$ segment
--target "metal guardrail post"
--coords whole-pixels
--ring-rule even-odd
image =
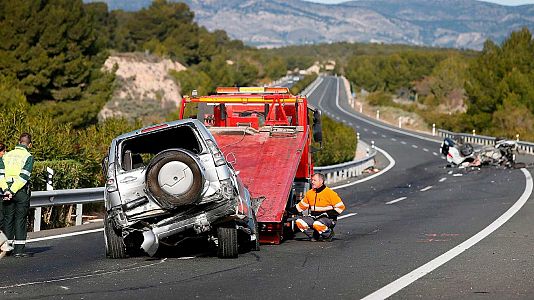
[[[33,228],[34,232],[40,231],[41,229],[42,213],[42,207],[36,207],[34,213],[34,221]],[[46,189],[48,191],[52,191],[53,189],[53,180],[54,170],[48,167],[47,168]]]
[[[76,224],[77,226],[82,224],[83,206],[83,204],[79,203],[80,204],[76,204]]]

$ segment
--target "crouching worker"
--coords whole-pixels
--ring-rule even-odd
[[[299,214],[306,210],[310,211],[308,215],[300,217],[296,220],[296,224],[299,229],[308,235],[307,231],[313,229],[311,240],[314,241],[320,240],[331,241],[334,235],[334,227],[336,223],[338,214],[339,216],[345,208],[345,206],[338,194],[324,184],[325,178],[323,174],[319,173],[315,173],[311,179],[312,188],[306,194],[304,198],[294,207],[288,209],[288,214]]]

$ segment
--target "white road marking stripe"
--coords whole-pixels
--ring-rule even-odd
[[[411,145],[412,147],[417,149],[419,147],[416,145]]]
[[[367,181],[383,174],[390,170],[396,163],[392,156],[388,153],[380,148],[375,146],[375,149],[384,155],[389,161],[389,163],[387,167],[383,169],[379,172],[354,182],[349,183],[331,188],[332,190],[336,190],[338,189],[347,187],[356,184]]]
[[[377,135],[377,132],[376,131],[372,131],[372,134]]]
[[[422,277],[436,269],[470,248],[492,233],[504,224],[520,210],[529,198],[533,189],[533,182],[532,175],[524,168],[520,170],[523,172],[526,179],[526,185],[523,193],[513,206],[491,224],[467,240],[443,254],[409,273],[367,296],[362,299],[363,300],[386,299]]]
[[[439,155],[435,152],[431,153],[435,156],[437,156]]]
[[[369,130],[367,128],[363,128],[365,129],[363,130],[367,132]]]
[[[420,190],[422,192],[429,190],[433,187],[432,186],[428,186]]]
[[[423,148],[423,151],[428,152],[430,151],[426,148]]]
[[[381,137],[383,138],[387,138],[385,137],[387,136],[382,134]]]
[[[357,214],[358,213],[348,213],[350,214],[343,215],[338,217],[338,220],[353,216]]]
[[[29,239],[25,242],[29,243],[42,241],[47,240],[57,239],[67,237],[80,235],[98,232],[100,232],[104,230],[103,228],[97,228],[99,229],[95,229],[77,232],[70,233],[57,235],[53,236],[43,237],[41,238]]]
[[[351,122],[348,123],[349,126],[353,126],[353,123]]]
[[[398,198],[394,200],[387,202],[386,203],[387,205],[402,201],[403,200],[407,199],[407,197],[402,197]]]
[[[393,138],[390,139],[393,141],[397,141],[397,139]]]
[[[405,141],[401,141],[401,144],[406,145],[407,143]]]
[[[445,178],[441,178],[439,181],[439,182],[443,182],[448,179],[444,177]]]

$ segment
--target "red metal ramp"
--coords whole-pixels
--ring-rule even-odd
[[[250,128],[227,130],[231,128],[212,128],[211,131],[225,156],[234,153],[236,160],[235,167],[239,172],[240,177],[254,198],[265,197],[257,210],[257,218],[260,223],[281,222],[303,150],[306,144],[306,132],[300,127],[273,127],[258,131]]]

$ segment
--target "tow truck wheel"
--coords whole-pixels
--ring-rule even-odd
[[[192,204],[199,199],[203,188],[204,179],[200,168],[198,164],[192,157],[181,151],[166,151],[155,156],[149,164],[146,179],[146,185],[151,194],[164,205],[170,208],[174,208],[186,205]]]
[[[220,227],[217,229],[218,243],[217,256],[220,258],[238,258],[238,233],[236,228],[230,228]]]
[[[128,256],[126,247],[122,236],[118,235],[111,222],[106,215],[104,221],[104,237],[105,241],[106,257],[114,259],[126,258]]]

